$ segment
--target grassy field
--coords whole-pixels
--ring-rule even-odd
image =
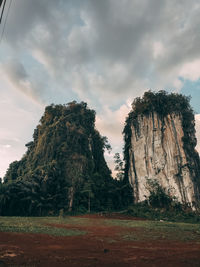
[[[0,232],[12,232],[31,233],[35,233],[46,234],[54,236],[65,236],[82,235],[86,233],[85,231],[78,230],[72,229],[68,229],[60,227],[59,228],[49,224],[57,224],[68,225],[84,223],[84,220],[80,220],[77,218],[68,217],[64,219],[65,218],[53,217],[0,217]]]
[[[124,235],[123,238],[127,240],[135,240],[139,241],[146,240],[162,240],[185,241],[193,241],[200,242],[200,224],[180,223],[169,222],[159,221],[140,221],[120,220],[114,220],[106,222],[112,225],[117,225],[122,226],[128,228],[128,229]]]
[[[0,232],[10,232],[33,233],[39,233],[46,234],[54,236],[65,236],[82,235],[87,234],[83,227],[91,227],[95,225],[104,225],[110,227],[119,227],[123,230],[118,233],[119,237],[126,240],[135,240],[139,241],[146,240],[163,240],[186,241],[193,241],[200,242],[200,224],[180,223],[171,222],[155,221],[148,221],[113,219],[108,219],[104,218],[92,220],[88,219],[90,218],[73,217],[68,216],[63,218],[61,217],[0,217]]]
[[[160,221],[141,220],[121,215],[111,214],[107,215],[89,214],[91,215],[58,217],[0,217],[0,266],[52,266],[56,267],[75,266],[73,267],[86,266],[108,267],[115,266],[121,267],[130,266],[179,266],[183,267],[200,266],[200,224],[183,223]]]

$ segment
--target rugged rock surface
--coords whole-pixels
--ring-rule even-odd
[[[195,208],[199,201],[199,196],[200,165],[198,153],[194,150],[196,143],[194,124],[194,118],[193,113],[189,105],[189,100],[183,96],[174,94],[168,95],[162,91],[156,94],[148,92],[141,98],[136,99],[133,105],[133,109],[128,116],[124,132],[125,136],[125,147],[126,175],[133,189],[134,199],[135,203],[143,201],[150,195],[149,181],[154,180],[171,196],[176,198],[181,203],[188,203]],[[180,102],[176,104],[175,100]]]

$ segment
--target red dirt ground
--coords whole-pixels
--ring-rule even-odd
[[[50,236],[42,234],[6,233],[0,233],[0,266],[25,267],[45,266],[50,267],[64,266],[75,267],[123,267],[134,266],[138,267],[149,266],[169,266],[173,267],[196,266],[200,266],[200,243],[187,242],[159,241],[147,241],[143,242],[133,241],[124,241],[119,238],[118,233],[124,231],[123,227],[105,225],[101,222],[101,218],[105,218],[104,216],[96,215],[81,216],[90,218],[90,224],[87,226],[77,226],[71,225],[66,228],[86,230],[87,234],[82,236],[60,237]],[[111,218],[128,219],[128,217],[114,215]],[[67,227],[62,225],[55,225],[59,227]]]

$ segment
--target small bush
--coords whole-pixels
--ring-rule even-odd
[[[161,208],[170,209],[170,206],[171,208],[173,201],[175,205],[176,201],[177,202],[175,197],[171,197],[170,195],[170,191],[169,189],[167,193],[166,190],[166,189],[161,186],[156,179],[147,179],[147,187],[150,193],[148,200],[150,206],[151,206],[154,208]]]
[[[161,208],[157,208],[147,205],[149,204],[146,201],[130,206],[129,207],[125,213],[134,217],[142,218],[146,219],[155,220],[160,220],[176,222],[198,223],[200,223],[200,214],[197,213],[193,211],[188,211],[184,210],[184,205],[183,207],[180,203],[173,205],[175,206],[172,205],[170,209]]]

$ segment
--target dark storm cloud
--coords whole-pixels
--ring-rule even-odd
[[[5,69],[10,77],[17,83],[19,83],[21,81],[26,81],[28,77],[28,76],[23,65],[20,63],[16,61],[13,60],[9,62],[5,65]]]
[[[102,101],[109,101],[113,96],[116,101],[121,101],[122,91],[124,95],[124,100],[129,96],[138,95],[140,91],[149,88],[161,88],[174,85],[179,76],[179,67],[199,57],[199,50],[200,32],[198,27],[200,20],[200,6],[198,1],[180,1],[176,0],[168,1],[153,0],[149,1],[139,0],[85,0],[81,1],[25,0],[14,1],[9,17],[9,22],[7,30],[7,41],[14,50],[19,48],[19,62],[25,53],[29,53],[44,66],[48,74],[54,78],[55,83],[66,84],[66,88],[72,88],[80,98],[84,93],[87,98],[94,96]],[[31,77],[29,68],[24,64],[28,77]]]
[[[7,26],[7,33],[8,31],[7,37],[10,42],[14,41],[18,43],[18,42],[22,45],[27,36],[31,39],[32,30],[39,25],[44,23],[52,27],[53,23],[54,14],[59,5],[61,1],[57,0],[58,1],[48,0],[19,0],[17,1],[13,1],[9,16],[9,22]],[[13,43],[14,46],[17,43]],[[53,24],[56,25],[56,23]]]
[[[38,87],[38,86],[37,82],[33,82],[26,71],[22,63],[21,63],[16,59],[12,59],[5,64],[0,66],[1,67],[1,71],[4,77],[7,77],[7,80],[12,84],[14,88],[20,91],[26,95],[37,101],[42,103],[41,96],[42,91],[43,93],[43,89]]]
[[[154,30],[160,19],[160,15],[159,14],[162,7],[161,1],[147,1],[147,4],[144,4],[144,1],[95,1],[90,0],[85,11],[92,26],[97,34],[96,44],[95,42],[96,49],[102,57],[107,58],[112,61],[129,61],[131,57],[135,55],[146,46],[145,42]],[[144,48],[148,50],[148,47]]]

